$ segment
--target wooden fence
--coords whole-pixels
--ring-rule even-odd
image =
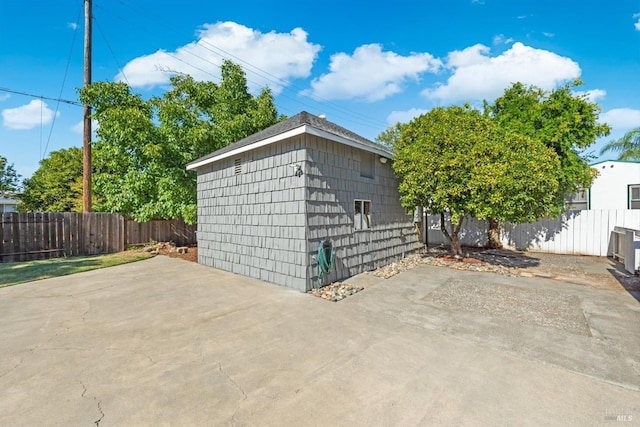
[[[634,229],[640,229],[640,210],[581,210],[579,211],[569,211],[559,218],[551,219],[542,219],[534,223],[516,224],[507,223],[502,225],[501,234],[502,243],[505,247],[538,252],[565,254],[605,256],[613,256],[613,239],[612,234],[616,226]],[[486,222],[471,218],[465,220],[460,237],[463,245],[474,246],[483,246],[486,242],[486,234],[487,226]],[[428,245],[446,243],[440,230],[439,216],[430,215],[426,218],[427,234]]]
[[[92,255],[122,251],[133,245],[145,244],[151,241],[173,241],[177,246],[196,244],[195,225],[187,225],[181,220],[156,220],[140,223],[124,218],[121,214],[99,213],[13,213],[0,214],[0,262],[12,262],[66,256]]]

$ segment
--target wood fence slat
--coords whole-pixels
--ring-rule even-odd
[[[126,249],[126,232],[125,228],[126,220],[123,216],[120,216],[118,222],[118,227],[120,235],[120,250],[123,251]]]
[[[56,249],[60,250],[64,250],[64,238],[63,231],[64,217],[62,213],[56,213],[56,230],[57,242]],[[57,256],[66,256],[66,253],[59,251]]]
[[[69,257],[72,256],[71,241],[71,228],[70,213],[63,213],[63,235],[64,247],[65,255]]]
[[[181,220],[156,220],[140,223],[119,214],[97,213],[22,213],[4,213],[0,215],[0,262],[23,261],[64,256],[94,255],[121,251],[132,245],[146,244],[152,241],[171,241],[180,246],[196,243],[195,236],[196,226],[188,226]]]

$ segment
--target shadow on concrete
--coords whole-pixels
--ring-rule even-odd
[[[463,252],[466,258],[473,258],[493,265],[502,266],[509,268],[527,268],[536,267],[541,264],[541,259],[526,255],[522,252],[500,249],[486,249],[481,247],[469,246],[463,246]],[[439,257],[447,257],[451,255],[450,246],[442,245],[428,248],[426,254]]]
[[[540,259],[523,254],[525,253],[520,252],[505,250],[486,249],[476,248],[468,248],[470,249],[469,253],[471,257],[478,259],[493,265],[498,265],[510,268],[530,268],[539,266],[541,263]]]
[[[625,270],[622,264],[618,263],[614,261],[609,258],[611,261],[611,266],[607,270],[629,294],[635,298],[640,303],[640,277],[632,275]]]

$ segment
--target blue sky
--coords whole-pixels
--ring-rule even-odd
[[[371,139],[396,121],[404,122],[432,108],[468,102],[480,106],[484,98],[491,101],[516,80],[550,89],[579,76],[586,84],[579,89],[602,106],[601,121],[611,124],[613,133],[590,148],[597,154],[602,145],[640,124],[640,1],[504,0],[377,1],[250,1],[234,2],[139,0],[94,0],[93,81],[126,81],[145,97],[162,94],[172,70],[191,74],[196,78],[218,81],[220,61],[228,57],[244,67],[252,91],[268,84],[274,92],[279,112],[290,116],[302,110],[315,114],[326,114],[328,119]],[[21,175],[28,177],[37,169],[39,161],[53,150],[82,145],[82,107],[13,93],[6,90],[77,101],[77,89],[83,83],[83,0],[31,1],[0,0],[0,155],[7,157]]]

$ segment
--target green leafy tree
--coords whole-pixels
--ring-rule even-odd
[[[559,185],[549,208],[548,212],[560,212],[568,195],[591,185],[594,175],[586,158],[581,154],[600,137],[608,135],[610,131],[609,125],[598,123],[600,108],[598,104],[590,102],[584,95],[573,94],[572,89],[582,84],[579,79],[551,91],[545,91],[537,87],[516,83],[506,90],[503,95],[490,105],[485,104],[485,112],[501,127],[537,140],[554,150],[560,162]],[[499,218],[490,218],[488,232],[489,246],[500,247],[499,232]]]
[[[7,158],[3,156],[0,156],[0,192],[16,192],[19,188],[19,180],[20,176],[15,170],[13,164],[9,164]]]
[[[72,147],[51,152],[48,157],[40,161],[40,166],[32,176],[24,181],[23,186],[24,190],[20,196],[20,203],[17,210],[24,211],[51,212],[82,212],[82,195],[83,187],[82,183],[83,169],[82,152],[80,148]]]
[[[441,230],[450,243],[453,255],[462,255],[459,237],[465,217],[471,216],[481,219],[494,217],[532,221],[547,213],[547,208],[558,189],[558,159],[554,152],[534,139],[502,129],[487,117],[468,107],[455,106],[447,108],[436,108],[404,125],[396,142],[393,167],[400,181],[399,186],[403,206],[412,209],[418,206],[425,206],[429,212],[440,214]]]
[[[267,87],[255,98],[249,93],[244,72],[240,66],[226,60],[221,67],[221,83],[199,82],[188,76],[180,75],[171,78],[171,89],[162,96],[145,101],[124,83],[97,83],[80,90],[80,99],[94,107],[94,116],[100,125],[97,131],[98,139],[94,144],[95,162],[94,184],[102,198],[102,206],[105,210],[133,216],[136,220],[143,221],[155,218],[182,218],[189,223],[196,222],[196,173],[185,169],[187,163],[274,124],[279,120],[271,92]]]
[[[392,149],[400,137],[401,132],[403,124],[399,122],[394,125],[389,127],[384,131],[379,134],[376,138],[376,142],[390,149]]]
[[[602,149],[600,153],[601,154],[608,152],[619,152],[620,154],[617,160],[623,160],[640,161],[640,127],[629,131],[620,139],[607,143]]]

